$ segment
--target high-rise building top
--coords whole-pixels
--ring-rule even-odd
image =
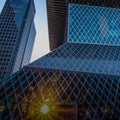
[[[34,23],[33,23],[35,12],[35,8],[33,0],[16,0],[7,0],[1,13],[0,18],[0,79],[9,74],[17,71],[21,67],[29,63],[33,46],[35,36],[36,32],[34,28]],[[27,49],[28,49],[28,47],[31,52],[27,55],[27,60],[24,60],[26,56],[25,55]],[[32,43],[32,46],[29,46],[28,43]]]
[[[65,41],[66,43],[67,25],[67,21],[68,15],[67,17],[68,11],[68,7],[69,3],[81,4],[88,5],[102,6],[107,7],[113,7],[118,8],[120,7],[120,3],[119,0],[47,0],[47,4],[48,18],[48,25],[49,33],[50,49],[52,50],[63,44]]]

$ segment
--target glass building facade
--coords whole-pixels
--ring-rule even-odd
[[[109,45],[114,45],[119,46],[120,44],[120,9],[118,8],[110,8],[94,6],[82,5],[71,4],[70,6],[69,4],[69,17],[68,17],[69,22],[68,29],[69,29],[68,36],[68,40],[69,42],[84,43],[96,44]]]
[[[113,8],[92,6],[88,5],[68,3],[68,7],[67,28],[64,32],[68,31],[67,32],[66,42],[62,45],[34,62],[24,67],[17,72],[5,78],[0,81],[0,118],[6,120],[11,119],[20,120],[18,119],[39,120],[102,120],[120,120],[120,72],[119,68],[120,64],[120,60],[119,55],[120,55],[119,42],[117,36],[120,28],[118,23],[119,17],[119,9]],[[115,12],[115,13],[110,21],[109,14],[109,13]],[[114,30],[111,26],[111,20],[115,23]],[[57,0],[58,4],[53,4],[60,7],[61,0]],[[83,32],[85,37],[87,36],[88,39],[82,39]],[[100,34],[96,36],[95,33],[97,34],[98,30]],[[88,14],[90,10],[94,13]],[[80,13],[83,12],[82,18]],[[47,0],[47,4],[51,5]],[[100,21],[96,21],[96,19],[100,19]],[[82,19],[85,22],[81,23]],[[93,35],[92,40],[90,35]],[[97,42],[94,42],[95,37]],[[112,39],[108,40],[110,36]],[[84,30],[86,28],[86,33]],[[91,32],[88,34],[89,30]],[[97,15],[95,12],[98,12]],[[83,15],[86,13],[87,15]],[[83,24],[84,29],[82,27]],[[103,43],[103,39],[105,40]],[[93,23],[96,22],[96,24]]]
[[[4,78],[5,76],[15,72],[17,71],[23,66],[27,64],[29,64],[34,41],[36,32],[35,29],[33,19],[34,21],[35,9],[34,4],[32,0],[29,1],[25,0],[6,0],[6,2],[0,16],[0,79]],[[26,52],[28,51],[27,49],[29,49],[30,52]],[[33,45],[28,45],[31,43]],[[27,53],[25,52],[29,53],[30,54],[25,54]],[[25,56],[27,55],[27,57]]]

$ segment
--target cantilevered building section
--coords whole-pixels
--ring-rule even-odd
[[[63,44],[65,41],[66,43],[66,37],[67,27],[68,8],[69,3],[79,4],[83,4],[99,6],[106,7],[119,8],[120,5],[120,1],[118,0],[47,0],[47,5],[48,21],[49,36],[50,46],[50,50],[52,50]]]
[[[0,117],[5,120],[10,119],[19,119],[50,120],[48,119],[57,120],[84,120],[88,119],[99,120],[105,119],[106,120],[120,120],[120,38],[120,15],[119,2],[115,0],[108,1],[103,1],[99,0],[99,2],[89,1],[81,1],[81,5],[79,1],[72,1],[72,4],[70,1],[58,0],[47,0],[48,14],[49,33],[51,33],[50,39],[51,45],[55,44],[54,48],[52,46],[53,51],[34,62],[26,66],[22,69],[16,73],[1,80],[0,85],[0,102]],[[63,17],[61,18],[64,22],[63,23],[58,20],[60,20],[59,16],[55,17],[57,14]],[[60,44],[57,44],[61,38],[64,38]],[[55,23],[61,24],[61,30],[59,26]],[[60,7],[62,8],[63,16],[62,15]],[[51,9],[54,4],[55,9]],[[58,38],[59,34],[61,36],[59,40]],[[64,14],[66,14],[66,19],[63,19],[65,17]],[[64,12],[63,6],[66,8]],[[54,18],[54,22],[50,21]],[[64,35],[62,37],[62,31]],[[63,44],[60,46],[58,45]]]
[[[34,41],[36,32],[35,29],[33,19],[34,21],[35,9],[33,1],[34,0],[6,0],[6,2],[0,16],[0,79],[1,79],[8,75],[17,71],[23,66],[29,64],[30,62],[31,55]],[[28,48],[30,52],[28,52]],[[31,43],[32,45],[29,44]],[[27,55],[26,52],[28,53]]]

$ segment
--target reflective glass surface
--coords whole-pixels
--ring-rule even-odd
[[[101,45],[89,44],[70,43],[67,43],[56,49],[47,55],[41,58],[29,65],[27,66],[33,66],[35,67],[56,69],[65,70],[75,71],[86,72],[94,73],[107,74],[116,75],[120,75],[120,47],[118,46]]]
[[[120,9],[103,7],[93,6],[85,5],[73,4],[69,4],[69,12],[68,23],[69,21],[68,30],[68,41],[70,42],[74,42],[98,44],[116,45],[120,45]]]
[[[83,7],[83,14],[86,9],[85,16],[90,20],[89,10],[93,11],[95,9],[96,11],[100,9],[101,16],[104,12],[102,10],[103,8],[107,12],[106,8],[93,7],[81,5],[75,5],[71,4],[70,6],[69,23],[68,42],[47,54],[31,64],[24,67],[17,72],[1,80],[0,81],[0,120],[19,120],[23,119],[26,120],[31,119],[37,120],[41,119],[46,120],[53,119],[51,120],[63,119],[67,120],[65,117],[65,113],[67,110],[68,119],[77,120],[77,119],[82,120],[120,120],[120,57],[120,50],[119,41],[115,42],[114,40],[118,40],[117,37],[109,33],[108,37],[113,36],[111,37],[115,39],[107,39],[105,33],[108,29],[106,28],[107,24],[104,20],[100,19],[100,29],[104,29],[101,33],[98,28],[97,32],[98,24],[93,28],[84,26],[88,23],[93,27],[92,23],[84,21],[85,22],[81,29],[78,21],[81,14],[78,12],[82,11],[79,8]],[[41,113],[41,107],[44,105],[49,105],[50,109],[49,113],[52,113],[49,118],[43,118],[46,116]],[[86,34],[87,39],[78,39],[77,33],[79,35],[82,33],[78,30],[86,30],[88,33],[91,28],[92,37],[90,40],[90,35]],[[76,115],[76,119],[71,119],[70,115],[75,116],[71,113],[72,109],[68,109],[68,107],[64,107],[64,109],[61,109],[61,105],[75,106],[76,109],[72,111],[74,111]],[[73,16],[73,18],[71,19],[71,10],[75,10],[74,9],[78,10]],[[109,10],[116,11],[113,17],[117,15],[118,9],[107,9]],[[97,38],[99,44],[93,44],[95,43],[93,39],[94,37]],[[73,23],[72,24],[72,19],[75,17],[74,23],[77,23],[75,27]],[[104,45],[102,39],[106,38],[106,40]],[[116,27],[116,31],[120,28]],[[85,40],[82,44],[81,40]],[[93,16],[96,14],[94,11]],[[54,111],[51,111],[53,107]],[[61,113],[63,110],[64,114]],[[76,27],[78,28],[76,32]]]
[[[11,120],[9,119],[16,120],[26,119],[35,120],[45,120],[44,116],[42,117],[40,116],[44,115],[40,112],[40,109],[43,104],[47,104],[51,108],[57,105],[65,105],[71,106],[72,105],[76,105],[76,113],[80,118],[79,120],[94,119],[101,120],[105,119],[106,120],[119,120],[120,118],[120,88],[120,79],[119,77],[99,75],[93,74],[86,74],[78,72],[63,71],[42,69],[36,69],[32,67],[28,67],[24,69],[23,69],[9,77],[0,82],[0,120]],[[61,111],[64,111],[64,115],[66,110],[64,109],[61,110],[59,106],[58,108],[54,108],[54,111],[49,110],[50,114],[52,112],[50,115],[51,120],[58,120],[56,115],[58,114],[61,119],[65,120],[65,115],[61,117]],[[67,111],[69,116],[71,112],[71,109],[67,109],[67,106],[66,107]],[[78,119],[71,119],[73,120],[77,120]],[[50,119],[45,119],[48,120]]]

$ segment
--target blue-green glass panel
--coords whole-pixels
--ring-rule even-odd
[[[69,21],[68,30],[68,41],[70,42],[74,42],[98,44],[118,45],[120,45],[120,9],[103,7],[94,6],[86,5],[74,4],[70,4],[69,7],[69,16],[68,23]]]
[[[54,69],[65,70],[75,71],[92,73],[105,74],[116,75],[120,75],[120,47],[118,46],[101,45],[89,44],[70,43],[66,43],[43,57],[34,62],[27,66],[38,68]]]

